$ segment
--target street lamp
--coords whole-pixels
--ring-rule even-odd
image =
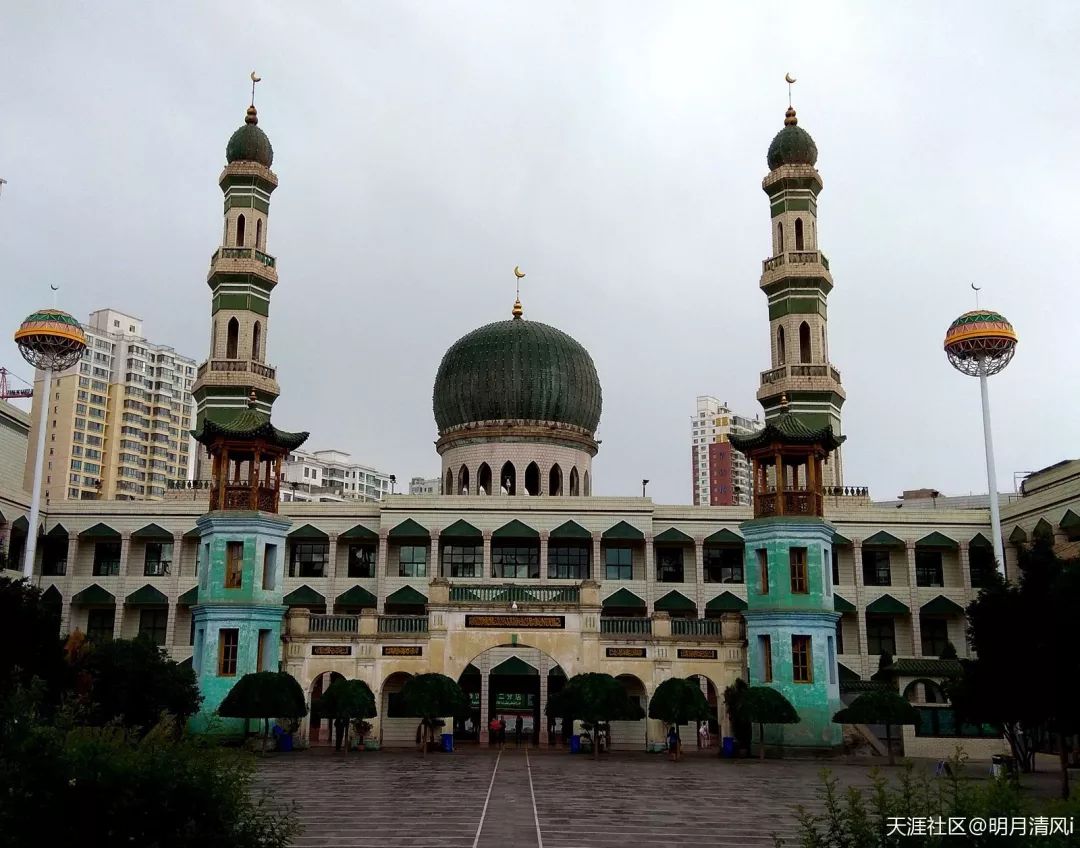
[[[396,480],[396,475],[392,474],[388,477],[391,485],[391,492],[392,496],[395,492]]]
[[[969,376],[978,376],[980,381],[985,453],[991,516],[993,549],[999,572],[1004,576],[1004,558],[990,418],[987,378],[1002,371],[1012,359],[1018,339],[1013,327],[1003,316],[990,310],[977,309],[963,314],[952,323],[946,333],[944,348],[950,363],[959,371]]]
[[[43,372],[43,386],[40,399],[38,428],[28,535],[24,551],[23,577],[32,578],[36,548],[47,419],[51,398],[52,375],[54,371],[62,372],[78,362],[86,348],[86,336],[79,322],[67,313],[55,308],[46,308],[33,313],[24,320],[14,335],[14,339],[24,359],[31,365]]]
[[[650,482],[649,479],[642,479],[642,496],[644,499],[645,495],[645,490],[648,483]]]

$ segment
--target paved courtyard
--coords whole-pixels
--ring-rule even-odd
[[[387,752],[338,755],[322,751],[270,758],[261,765],[262,780],[282,799],[297,802],[305,831],[294,844],[303,848],[595,848],[610,846],[772,846],[774,833],[795,842],[793,808],[799,802],[815,807],[819,761],[725,761],[712,756],[691,755],[676,765],[661,755],[613,755],[595,762],[589,757],[509,748],[502,753],[471,750],[429,755],[425,761],[416,752]],[[835,762],[830,767],[843,784],[869,784],[868,767]]]

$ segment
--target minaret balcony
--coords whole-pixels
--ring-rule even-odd
[[[776,491],[776,489],[754,492],[754,518],[760,518],[776,516],[819,517],[823,514],[822,496],[820,492],[805,489]]]
[[[827,257],[821,252],[816,250],[804,250],[802,251],[787,251],[767,259],[763,260],[760,287],[765,288],[780,280],[789,277],[806,277],[826,280],[826,294],[833,286]]]
[[[212,359],[201,364],[197,371],[197,380],[202,378],[209,372],[229,372],[252,373],[270,380],[276,380],[276,368],[249,360],[229,359]]]
[[[272,268],[276,267],[276,258],[273,256],[253,248],[224,247],[215,251],[211,258],[211,264],[216,263],[219,259],[244,260],[254,260],[265,266]]]
[[[789,379],[805,378],[816,379],[828,379],[838,384],[841,382],[840,373],[836,368],[829,364],[786,364],[761,373],[760,382],[763,387]]]

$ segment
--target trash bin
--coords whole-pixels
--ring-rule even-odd
[[[1004,755],[992,755],[991,775],[995,778],[1001,778],[1007,775],[1006,759]]]
[[[454,749],[454,739],[452,733],[441,733],[442,747],[443,752],[452,753]]]
[[[283,752],[293,752],[293,735],[289,733],[282,733],[278,738],[277,743],[278,751]]]
[[[735,755],[735,739],[732,737],[723,737],[722,742],[722,755],[727,758],[733,758]]]
[[[581,739],[580,735],[572,735],[570,738],[570,754],[576,754],[581,752]]]

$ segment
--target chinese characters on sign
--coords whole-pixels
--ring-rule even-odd
[[[348,645],[316,645],[312,647],[312,656],[350,656],[352,653],[352,646]]]
[[[646,658],[646,648],[642,647],[606,647],[606,656],[610,658]]]
[[[921,836],[1031,836],[1072,835],[1074,831],[1074,820],[1069,817],[1045,817],[1002,816],[989,818],[941,817],[888,817],[886,836],[916,837]]]
[[[479,628],[543,629],[563,629],[565,625],[565,617],[550,615],[508,615],[472,614],[465,617],[465,627]]]
[[[718,658],[718,651],[715,649],[678,649],[678,658],[683,659],[707,659],[714,660]]]
[[[389,645],[382,646],[382,656],[402,656],[417,657],[422,656],[422,646],[411,646]]]

